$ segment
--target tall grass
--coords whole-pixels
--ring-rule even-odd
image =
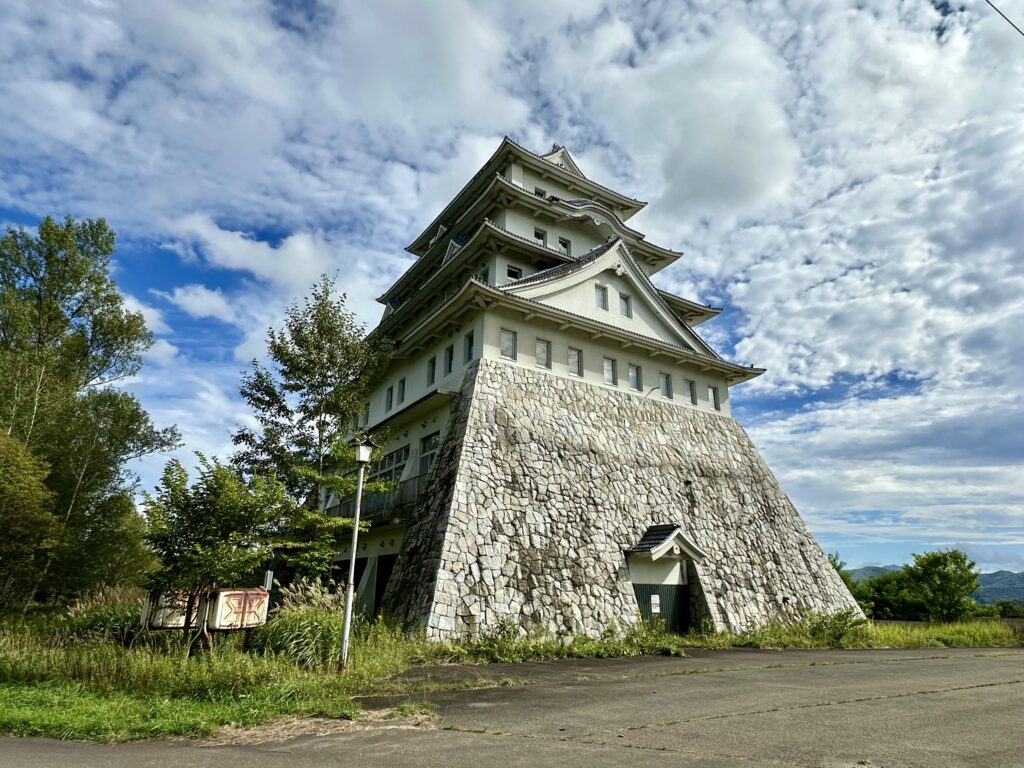
[[[955,648],[1018,647],[1024,645],[1024,633],[1000,620],[906,625],[875,624],[850,612],[843,612],[833,615],[808,615],[796,623],[771,622],[745,633],[715,632],[706,628],[683,636],[681,641],[684,646],[692,648],[721,649],[735,647],[774,649],[797,648],[860,648]]]
[[[974,620],[948,623],[913,625],[873,624],[870,629],[873,647],[906,648],[934,647],[939,648],[985,648],[1014,647],[1024,645],[1024,631],[997,619],[987,620]]]
[[[454,643],[435,643],[382,619],[354,621],[349,671],[338,675],[342,623],[339,596],[328,588],[307,585],[289,592],[266,626],[246,640],[240,633],[220,637],[212,650],[186,659],[183,634],[137,631],[137,596],[107,597],[80,604],[66,615],[0,621],[0,732],[109,740],[120,740],[172,734],[202,735],[225,723],[256,724],[281,715],[351,717],[359,710],[350,698],[355,694],[411,691],[395,676],[417,664],[512,662],[543,659],[682,654],[685,648],[877,648],[1004,647],[1024,645],[1024,635],[999,620],[929,625],[874,625],[851,613],[822,616],[811,615],[794,624],[771,623],[744,634],[717,633],[706,627],[681,637],[666,633],[663,625],[640,623],[623,632],[611,629],[601,638],[540,633],[525,636],[516,623],[506,622],[482,631],[476,638]]]

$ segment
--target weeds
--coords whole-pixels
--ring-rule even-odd
[[[357,711],[352,695],[410,692],[418,687],[395,678],[408,667],[424,664],[511,662],[550,659],[682,654],[685,648],[853,648],[1004,647],[1024,645],[1024,636],[999,620],[913,626],[872,624],[851,612],[825,616],[809,615],[794,624],[773,623],[743,634],[720,633],[706,623],[685,636],[669,635],[662,624],[641,622],[624,631],[611,628],[600,638],[539,632],[526,635],[515,622],[502,622],[460,642],[436,643],[382,619],[354,621],[349,673],[336,674],[342,623],[339,596],[328,586],[301,584],[288,590],[266,626],[245,639],[241,633],[219,637],[214,650],[186,659],[182,632],[137,632],[138,595],[100,596],[76,605],[65,615],[0,621],[0,733],[103,740],[124,740],[176,734],[198,736],[229,722],[249,727],[282,715],[352,717]],[[433,684],[442,687],[461,686],[459,681]],[[521,684],[520,680],[506,678],[502,684]]]

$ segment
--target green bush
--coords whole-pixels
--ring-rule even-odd
[[[257,630],[253,637],[253,648],[289,658],[307,669],[326,669],[336,667],[340,658],[343,624],[343,613],[339,610],[323,607],[277,610],[266,625]]]

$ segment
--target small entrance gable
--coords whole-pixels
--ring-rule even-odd
[[[690,625],[690,590],[687,577],[686,560],[702,561],[706,555],[683,531],[680,526],[673,524],[659,524],[649,526],[639,541],[626,551],[627,562],[631,581],[641,617],[646,621],[663,620],[668,631],[682,633],[687,631]]]
[[[648,527],[643,536],[634,546],[627,550],[627,554],[647,554],[652,561],[657,560],[666,555],[673,559],[680,559],[685,558],[700,562],[706,557],[706,553],[701,549],[685,534],[680,526],[673,524],[659,524]]]

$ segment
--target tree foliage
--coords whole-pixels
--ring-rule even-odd
[[[159,560],[159,566],[150,579],[151,586],[160,590],[176,590],[193,594],[218,585],[237,586],[256,575],[268,562],[273,552],[275,539],[296,508],[282,483],[273,477],[257,476],[247,479],[235,468],[199,455],[198,478],[190,484],[189,474],[180,461],[173,460],[167,464],[155,494],[143,493],[147,520],[146,538]]]
[[[0,432],[0,530],[4,531],[0,539],[0,563],[4,564],[0,577],[0,605],[9,604],[21,599],[27,590],[31,588],[47,554],[54,545],[59,526],[50,510],[52,495],[47,489],[44,481],[48,473],[47,466],[37,459],[16,439]]]
[[[62,223],[46,217],[35,234],[10,227],[0,241],[0,429],[50,466],[45,482],[51,494],[51,511],[60,528],[28,594],[53,600],[70,599],[76,591],[91,589],[112,576],[111,562],[140,562],[140,525],[136,515],[125,514],[136,479],[125,467],[130,460],[178,444],[175,429],[156,429],[136,398],[114,385],[139,372],[143,355],[153,341],[141,315],[127,310],[109,271],[116,237],[102,219],[77,221],[68,217]]]
[[[336,294],[334,282],[324,274],[307,298],[287,308],[283,329],[270,328],[267,339],[270,368],[254,360],[251,372],[244,375],[240,394],[253,411],[259,427],[240,429],[232,439],[239,448],[233,461],[250,475],[273,473],[282,478],[291,493],[314,507],[323,508],[323,498],[315,476],[342,473],[352,466],[352,452],[341,448],[354,420],[362,413],[367,396],[387,365],[391,344],[377,337],[367,337],[346,304],[345,296]]]
[[[973,562],[961,550],[951,549],[914,555],[914,562],[905,568],[907,578],[921,601],[926,607],[928,618],[935,621],[951,621],[961,618],[969,612],[973,602],[967,597],[978,588],[978,572]]]
[[[914,562],[897,571],[891,571],[853,584],[853,594],[864,610],[875,618],[924,621],[954,621],[972,613],[974,602],[967,597],[978,588],[978,573],[973,562],[961,550],[951,549],[914,555]]]

